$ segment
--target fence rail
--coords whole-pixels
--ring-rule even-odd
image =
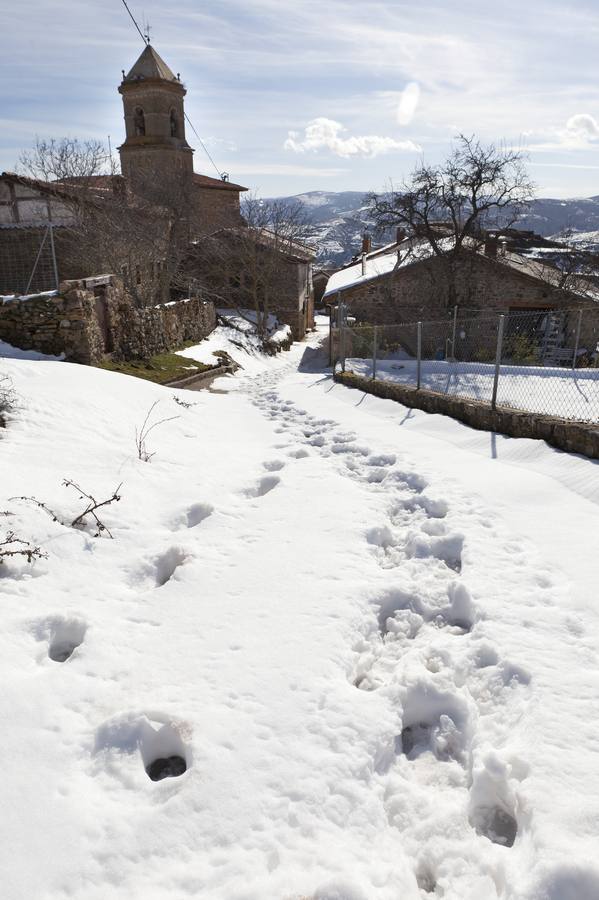
[[[493,408],[501,407],[586,423],[599,424],[599,309],[505,311],[501,314],[465,316],[456,308],[448,319],[386,325],[356,324],[341,304],[331,325],[332,361],[341,368],[380,381],[392,381],[441,394],[487,403]]]

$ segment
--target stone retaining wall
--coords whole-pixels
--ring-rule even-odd
[[[145,358],[174,348],[188,341],[199,341],[209,334],[216,326],[216,315],[213,303],[194,298],[145,308],[135,307],[119,279],[113,276],[99,277],[61,283],[59,291],[27,297],[0,298],[0,338],[21,349],[32,349],[51,355],[63,355],[67,360],[87,364],[94,364],[109,354],[115,359]]]
[[[493,410],[489,405],[439,394],[405,385],[389,382],[378,381],[350,373],[339,372],[334,375],[335,381],[385,399],[390,399],[412,408],[449,416],[477,429],[496,432],[513,437],[521,437],[545,440],[549,444],[564,451],[581,454],[593,459],[599,459],[599,426],[574,423],[567,420],[501,408]]]

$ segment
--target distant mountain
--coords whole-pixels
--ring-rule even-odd
[[[360,247],[364,229],[373,224],[368,215],[368,209],[364,201],[365,193],[352,191],[340,192],[314,191],[280,199],[300,201],[304,206],[311,228],[308,241],[318,247],[317,266],[337,268],[350,258]]]
[[[283,199],[298,199],[304,206],[312,228],[310,239],[319,249],[316,265],[334,268],[340,266],[359,250],[364,229],[372,226],[363,192],[348,191],[342,192],[314,191]],[[580,243],[599,244],[599,235],[586,235],[590,232],[599,232],[599,195],[591,198],[562,200],[541,198],[534,201],[525,215],[516,223],[516,227],[532,230],[544,237],[556,236],[567,229],[579,234]]]

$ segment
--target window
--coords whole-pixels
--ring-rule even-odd
[[[136,107],[134,113],[134,126],[135,136],[145,136],[146,132],[145,125],[145,118],[143,110],[141,107]]]
[[[176,114],[173,108],[170,111],[170,131],[171,137],[179,137],[178,128],[178,122]]]

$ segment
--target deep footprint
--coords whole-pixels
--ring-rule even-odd
[[[154,560],[156,587],[163,587],[173,576],[175,572],[187,559],[187,553],[180,547],[173,546]]]
[[[499,807],[480,807],[471,815],[471,823],[478,834],[501,846],[512,847],[515,841],[518,829],[515,817]]]
[[[187,765],[185,761],[181,756],[175,755],[165,758],[159,758],[153,761],[150,765],[146,767],[146,772],[152,781],[159,781],[166,778],[173,777],[177,777],[185,773],[187,769]]]
[[[210,504],[202,503],[196,503],[189,507],[186,515],[187,519],[186,523],[188,528],[193,528],[209,517],[213,513],[214,509]]]
[[[62,663],[68,660],[72,655],[75,649],[80,646],[83,642],[86,630],[86,625],[78,620],[66,620],[56,625],[55,629],[52,634],[48,649],[48,655],[51,660]]]

